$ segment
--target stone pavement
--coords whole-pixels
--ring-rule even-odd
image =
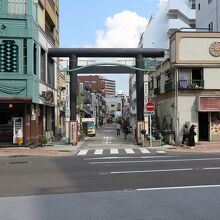
[[[220,153],[220,142],[198,142],[195,147],[183,146],[179,146],[171,147],[166,150],[169,152],[178,152],[201,153]]]
[[[0,148],[0,157],[6,157],[25,156],[31,156],[44,157],[69,156],[73,155],[80,145],[80,143],[78,146],[66,145],[65,142],[61,141],[62,142],[55,142],[44,147],[38,147],[33,149],[26,147],[6,147]]]

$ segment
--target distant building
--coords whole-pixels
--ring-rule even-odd
[[[100,94],[104,96],[106,95],[105,91],[106,87],[106,85],[102,78],[103,77],[101,77],[97,75],[82,75],[84,76],[78,75],[78,82],[81,83],[89,83],[91,86],[91,91],[94,92],[100,93]]]
[[[199,28],[204,28],[210,30],[208,31],[219,32],[220,30],[220,1],[218,0],[197,0],[196,3],[196,27]]]
[[[105,81],[105,92],[106,96],[113,95],[117,94],[116,93],[116,82],[113,80],[108,79],[104,78],[102,79],[104,83]]]

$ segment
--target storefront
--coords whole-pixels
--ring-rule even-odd
[[[198,114],[199,124],[199,140],[202,141],[220,141],[220,97],[199,97],[199,104],[198,102],[199,110]]]
[[[43,132],[43,124],[42,109],[38,104],[33,104],[31,99],[25,98],[18,98],[14,99],[5,98],[1,98],[0,101],[0,145],[9,146],[13,145],[17,145],[17,141],[16,136],[19,130],[21,131],[22,135],[22,146],[27,146],[31,144],[37,144],[42,136]]]

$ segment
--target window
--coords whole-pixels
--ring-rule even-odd
[[[54,64],[54,60],[50,58],[48,58],[48,64],[47,68],[48,66],[47,71],[48,69],[47,74],[47,83],[52,87],[56,86],[55,85],[55,81],[54,76],[55,78],[54,69],[55,71]]]
[[[27,74],[27,39],[24,39],[23,42],[23,73],[26,74]]]
[[[0,43],[0,57],[1,63],[0,68],[0,72],[18,72],[18,47],[15,43],[15,41],[9,40],[3,40],[1,45]]]
[[[40,78],[42,81],[46,83],[46,55],[45,51],[41,48],[41,58],[40,73]]]
[[[200,2],[198,5],[198,10],[200,10]]]
[[[111,107],[115,107],[115,105],[113,104],[111,104]]]
[[[190,5],[191,3],[191,9],[195,9],[196,7],[196,5],[195,0],[191,0]]]
[[[37,73],[37,47],[35,43],[34,42],[33,49],[33,72],[35,76]]]
[[[96,84],[98,82],[94,80],[90,82],[93,84]]]
[[[152,76],[150,81],[149,82],[149,86],[148,84],[149,90],[155,89],[154,88],[154,83],[153,85],[154,81],[153,77]]]
[[[210,22],[208,26],[209,31],[213,31],[213,22]]]
[[[208,4],[209,4],[214,0],[208,0]]]
[[[157,77],[156,82],[157,85],[156,85],[158,89],[160,86],[160,77]]]
[[[25,15],[26,13],[26,0],[8,0],[8,14],[13,15]]]

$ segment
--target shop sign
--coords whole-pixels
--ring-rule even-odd
[[[199,111],[220,111],[220,97],[199,97]]]
[[[70,124],[70,143],[74,145],[77,145],[78,143],[78,122],[76,121],[71,121]]]
[[[137,131],[136,129],[137,134],[136,138],[138,138],[136,140],[137,144],[141,144],[141,140],[142,142],[141,137],[141,130],[143,130],[145,126],[143,121],[138,121],[137,124]]]

